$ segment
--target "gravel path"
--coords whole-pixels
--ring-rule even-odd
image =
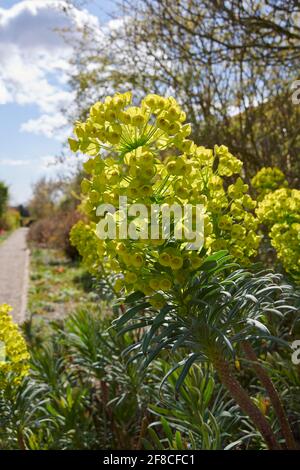
[[[22,323],[25,319],[28,286],[29,250],[26,243],[27,228],[21,228],[12,233],[12,234],[7,240],[0,245],[0,303],[6,303],[12,306],[13,310],[12,314],[14,319],[17,323]]]

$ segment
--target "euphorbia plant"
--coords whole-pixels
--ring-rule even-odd
[[[287,273],[291,275],[296,282],[300,283],[300,190],[285,188],[281,188],[271,192],[267,193],[258,205],[257,212],[258,219],[268,228],[268,234],[271,240],[271,244],[275,249],[278,257]]]
[[[129,353],[133,353],[142,360],[142,368],[147,367],[164,349],[174,353],[181,349],[185,357],[171,369],[164,380],[176,369],[182,368],[176,386],[177,391],[182,384],[191,366],[196,362],[206,362],[213,365],[220,380],[241,408],[251,419],[264,438],[269,449],[280,449],[281,447],[267,419],[254,403],[238,379],[237,369],[249,367],[254,370],[261,383],[265,388],[277,415],[285,445],[288,449],[295,449],[296,445],[281,401],[271,380],[256,355],[253,346],[266,341],[275,342],[284,347],[290,346],[281,339],[274,337],[266,325],[290,312],[295,315],[292,286],[283,284],[281,277],[275,274],[241,269],[232,270],[232,264],[225,252],[219,252],[209,257],[199,270],[190,279],[180,293],[181,300],[175,298],[158,312],[135,293],[125,299],[125,303],[129,308],[114,323],[121,333],[138,328],[143,331],[141,341],[132,347]]]
[[[77,247],[90,271],[97,274],[107,266],[109,272],[116,274],[115,290],[125,289],[127,293],[137,290],[142,291],[154,306],[161,308],[173,288],[178,288],[188,281],[192,272],[204,262],[206,256],[221,249],[225,249],[243,264],[249,263],[249,258],[256,254],[260,238],[256,233],[257,221],[252,212],[256,204],[247,193],[248,187],[241,178],[242,162],[236,158],[223,146],[215,146],[213,150],[198,146],[188,138],[191,131],[190,124],[184,124],[186,117],[174,98],[165,98],[155,95],[147,95],[139,107],[130,106],[131,93],[108,97],[104,103],[96,103],[91,109],[87,121],[83,123],[77,122],[74,129],[75,139],[70,139],[70,147],[92,156],[84,165],[84,169],[91,176],[82,181],[83,202],[82,207],[90,223],[79,222],[72,230],[71,239]],[[119,196],[126,196],[130,203],[141,203],[149,208],[154,204],[169,205],[176,203],[182,206],[202,204],[204,208],[204,246],[201,251],[187,250],[187,239],[175,240],[172,231],[169,239],[125,239],[117,234],[116,239],[98,239],[96,227],[101,218],[96,213],[100,204],[109,203],[117,207]],[[116,220],[121,217],[119,210],[114,215]]]
[[[13,321],[10,312],[13,309],[8,305],[4,304],[0,306],[0,350],[1,354],[0,363],[0,391],[6,387],[8,375],[10,376],[10,383],[16,387],[21,383],[23,378],[27,375],[29,368],[29,355],[25,341],[17,325]]]
[[[251,180],[251,184],[257,193],[257,198],[259,202],[268,194],[273,192],[278,189],[283,188],[288,186],[288,183],[283,172],[279,168],[275,167],[262,167]]]
[[[246,279],[247,275],[239,271],[229,278],[224,276],[236,267],[235,261],[245,266],[256,253],[260,239],[256,232],[257,220],[252,212],[256,204],[248,194],[248,187],[241,178],[242,162],[236,158],[223,146],[215,146],[213,150],[198,146],[188,138],[192,128],[185,122],[186,116],[174,98],[165,98],[155,95],[148,95],[139,106],[131,106],[131,94],[116,95],[94,105],[86,122],[77,122],[74,129],[75,139],[70,139],[71,149],[91,156],[83,166],[89,177],[82,181],[82,208],[88,221],[79,223],[72,228],[71,239],[89,270],[95,275],[102,275],[108,272],[114,275],[114,289],[130,302],[143,299],[127,311],[123,305],[119,326],[139,315],[138,326],[147,328],[142,341],[142,354],[146,354],[146,362],[151,361],[162,349],[183,347],[191,352],[184,364],[182,378],[192,363],[203,358],[213,364],[221,380],[241,407],[251,418],[264,437],[270,449],[279,447],[268,421],[236,379],[230,368],[227,352],[234,356],[235,344],[255,336],[257,331],[268,334],[259,319],[263,311],[251,306],[252,298],[240,297],[233,310],[223,306],[232,294],[223,287],[235,285],[236,279]],[[197,251],[189,248],[187,239],[176,240],[173,229],[167,239],[123,238],[118,231],[114,239],[100,239],[97,224],[102,220],[97,210],[103,202],[118,206],[119,196],[127,196],[129,203],[140,203],[149,208],[154,204],[202,204],[204,208],[204,246]],[[114,215],[104,213],[104,218],[114,217],[116,224],[122,219],[121,211],[117,210]],[[219,251],[225,249],[230,257]]]
[[[278,167],[262,167],[252,179],[251,183],[256,193],[258,202],[256,210],[256,214],[259,221],[267,243],[269,242],[275,250],[277,257],[285,271],[296,283],[300,283],[300,190],[289,188],[288,183],[283,172]],[[268,250],[264,249],[262,254],[268,254]]]

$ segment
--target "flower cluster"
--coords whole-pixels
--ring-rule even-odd
[[[88,177],[83,180],[81,186],[83,195],[82,208],[89,220],[88,224],[80,222],[72,229],[71,241],[78,248],[90,270],[94,273],[107,262],[110,270],[116,274],[116,290],[125,287],[127,291],[140,290],[149,296],[154,306],[159,306],[174,285],[182,285],[189,278],[190,274],[201,266],[207,254],[223,249],[228,250],[241,264],[247,264],[250,257],[256,254],[260,239],[256,232],[258,222],[252,212],[256,205],[248,193],[248,186],[240,177],[242,162],[233,156],[224,145],[208,149],[197,145],[188,138],[191,131],[190,125],[185,123],[186,116],[173,97],[166,98],[152,94],[143,99],[139,107],[130,105],[131,95],[126,93],[109,97],[102,103],[97,103],[90,109],[90,115],[85,123],[76,122],[74,130],[75,139],[70,139],[70,146],[73,151],[81,151],[92,157],[83,165]],[[103,203],[118,206],[119,196],[126,196],[130,203],[142,203],[147,207],[156,204],[203,205],[205,211],[204,220],[204,248],[198,252],[187,249],[187,239],[175,240],[171,233],[170,239],[126,239],[100,240],[96,234],[96,225],[100,219],[96,209]],[[106,213],[105,217],[122,218],[118,210],[114,215]]]
[[[0,389],[6,386],[8,373],[10,374],[14,385],[17,386],[28,372],[29,368],[29,355],[26,344],[17,326],[13,321],[11,315],[8,313],[12,310],[10,306],[5,304],[0,306],[0,341],[1,349],[0,372]]]
[[[272,246],[276,249],[277,255],[286,271],[292,275],[296,280],[300,280],[300,191],[295,189],[281,188],[271,193],[267,194],[263,200],[259,204],[256,212],[261,223],[265,224],[268,228]]]
[[[76,246],[83,259],[83,264],[86,266],[90,273],[96,276],[102,272],[104,273],[106,267],[109,269],[106,258],[104,256],[105,253],[104,242],[96,236],[96,224],[93,222],[86,223],[81,220],[72,228],[70,236],[72,244]]]
[[[263,199],[265,195],[276,190],[277,189],[288,186],[288,182],[286,181],[284,173],[280,169],[276,167],[264,167],[258,171],[256,175],[252,178],[251,183],[253,187],[257,191],[258,195],[258,199],[259,201]]]

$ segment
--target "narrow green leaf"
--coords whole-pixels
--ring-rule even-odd
[[[127,296],[124,302],[126,304],[134,303],[139,300],[146,296],[144,294],[144,293],[140,291],[136,291]]]
[[[137,313],[149,307],[151,305],[147,302],[144,302],[144,303],[136,305],[128,310],[121,316],[116,320],[114,322],[114,326],[115,324],[118,328],[119,327],[127,322],[132,319],[135,315]]]
[[[165,433],[170,443],[172,442],[173,436],[171,428],[167,420],[163,417],[161,417],[161,423]]]
[[[176,382],[175,390],[178,392],[185,378],[188,373],[190,368],[199,356],[199,354],[197,353],[192,353],[186,361],[185,360],[184,366]]]

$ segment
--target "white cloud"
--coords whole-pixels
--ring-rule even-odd
[[[74,174],[74,172],[83,162],[87,160],[87,157],[83,156],[76,156],[76,157],[72,154],[62,157],[58,157],[53,155],[48,155],[40,157],[39,162],[39,174],[46,174],[53,176],[59,174],[60,176]]]
[[[48,155],[46,156],[42,156],[41,159],[42,164],[42,168],[48,168],[50,166],[58,163],[58,158],[52,155]]]
[[[30,160],[12,159],[0,159],[0,165],[7,166],[21,166],[28,165],[32,162]]]
[[[4,84],[0,80],[0,105],[3,104],[10,103],[8,102],[12,101],[12,97],[11,95]]]
[[[33,104],[37,106],[41,113],[40,117],[22,124],[21,128],[23,131],[43,134],[48,137],[65,138],[65,132],[61,131],[67,120],[59,116],[60,110],[71,105],[74,96],[66,87],[66,72],[70,69],[69,61],[72,51],[71,46],[64,41],[59,30],[71,27],[82,27],[88,22],[98,28],[98,19],[86,11],[80,11],[75,8],[67,6],[65,0],[23,0],[8,9],[0,8],[0,105],[12,102],[20,105]],[[63,10],[67,8],[68,14]]]
[[[34,133],[35,134],[42,134],[49,138],[53,138],[60,141],[65,140],[71,132],[71,130],[68,126],[67,118],[60,113],[56,113],[54,114],[42,114],[39,118],[35,119],[31,119],[21,125],[21,131]]]

